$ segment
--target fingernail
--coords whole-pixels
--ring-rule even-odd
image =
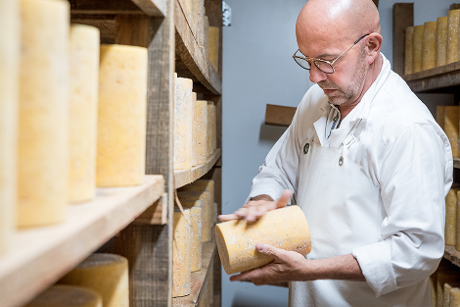
[[[256,245],[256,249],[259,251],[263,251],[265,247],[265,244],[263,243],[257,243]]]

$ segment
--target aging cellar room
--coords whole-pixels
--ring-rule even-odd
[[[375,306],[460,307],[460,4],[451,1],[317,0],[111,0],[0,0],[0,142],[0,307],[254,307]]]

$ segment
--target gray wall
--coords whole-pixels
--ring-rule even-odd
[[[311,84],[308,79],[308,73],[297,66],[290,56],[297,50],[294,30],[298,12],[306,2],[305,0],[225,0],[232,9],[232,26],[223,28],[223,185],[222,198],[224,214],[233,212],[244,204],[250,189],[252,179],[256,174],[267,153],[285,129],[278,127],[264,125],[265,104],[275,104],[289,106],[296,106],[305,92]],[[288,290],[284,288],[265,286],[257,287],[248,283],[230,283],[226,274],[223,270],[222,307],[282,307],[288,304]],[[449,6],[454,0],[418,0],[414,6],[415,24],[420,24],[446,15]],[[380,0],[379,10],[381,15],[382,33],[384,40],[382,51],[388,59],[392,61],[392,7],[395,2],[416,2],[412,1],[394,1]],[[452,104],[450,97],[424,94],[422,99],[430,104],[432,111],[437,103]]]

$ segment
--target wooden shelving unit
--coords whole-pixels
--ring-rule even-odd
[[[217,148],[208,158],[205,164],[194,167],[190,170],[182,170],[174,172],[175,184],[175,188],[179,188],[191,183],[205,175],[214,166],[221,155],[221,150]]]

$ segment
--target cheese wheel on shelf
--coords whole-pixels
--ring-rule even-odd
[[[172,259],[172,277],[173,283],[172,296],[175,297],[189,295],[191,291],[191,253],[190,230],[190,226],[187,220],[190,220],[190,210],[185,209],[183,214],[176,206],[173,216],[173,236]]]
[[[197,164],[205,164],[207,159],[208,153],[208,147],[207,143],[208,135],[208,114],[207,101],[199,100],[197,102]]]
[[[146,118],[147,82],[148,52],[146,48],[133,46],[113,45],[101,45],[100,52],[99,93],[98,115],[97,156],[96,181],[98,187],[113,187],[138,185],[142,183],[145,170]]]
[[[207,131],[208,137],[207,141],[208,151],[208,156],[209,156],[213,153],[216,148],[216,109],[214,103],[210,101],[208,101],[208,133]]]
[[[70,145],[69,160],[69,202],[79,202],[91,200],[95,196],[96,176],[96,163],[98,92],[99,58],[100,38],[99,29],[95,27],[84,25],[72,25],[70,29],[70,114],[69,122],[70,128],[69,141]]]
[[[457,207],[457,195],[458,189],[451,188],[445,198],[446,213],[445,228],[445,245],[456,245],[456,227],[457,211],[456,213]]]
[[[446,58],[447,64],[452,63],[458,61],[459,43],[459,38],[460,16],[460,10],[450,10],[448,13],[447,37],[447,51]]]
[[[6,251],[9,247],[11,243],[11,236],[15,228],[16,204],[16,159],[17,137],[18,113],[18,91],[20,40],[20,22],[19,1],[15,0],[4,0],[0,2],[0,29],[8,29],[8,31],[3,31],[0,41],[0,149],[0,254]]]
[[[414,31],[414,27],[408,27],[407,29],[406,27],[405,40],[405,75],[408,75],[413,73],[413,47]]]
[[[460,272],[459,268],[455,267],[452,265],[447,265],[449,266],[445,266],[438,268],[436,286],[437,306],[443,306],[444,296],[444,284],[447,283],[460,282]]]
[[[58,283],[64,284],[87,287],[97,292],[101,295],[103,303],[103,307],[129,307],[128,263],[127,259],[119,255],[103,253],[96,253],[91,255],[61,279]]]
[[[459,125],[459,106],[445,106],[444,125],[444,131],[449,140],[452,150],[453,157],[455,158],[459,157],[458,153]]]
[[[444,130],[444,126],[445,106],[437,106],[436,111],[436,121],[441,128],[442,129]]]
[[[21,34],[19,111],[17,167],[18,194],[17,213],[17,223],[19,227],[29,227],[46,225],[64,221],[68,197],[67,187],[68,169],[68,135],[69,99],[68,95],[69,63],[69,27],[70,7],[68,1],[40,0],[20,0],[21,20]]]
[[[101,294],[89,288],[79,286],[61,285],[54,285],[49,288],[39,295],[32,301],[23,307],[103,307]]]
[[[191,148],[192,154],[192,167],[193,167],[197,165],[197,116],[196,118],[197,110],[197,95],[194,91],[192,94],[192,150]]]
[[[443,295],[443,302],[442,306],[450,306],[450,293],[453,288],[458,288],[460,285],[460,283],[456,282],[447,282],[444,284]]]
[[[178,197],[180,201],[186,201],[184,202],[201,200],[203,204],[202,207],[202,213],[203,217],[202,222],[202,242],[209,242],[212,238],[211,232],[212,230],[211,214],[210,209],[211,211],[210,205],[211,207],[210,199],[211,197],[209,192],[180,191],[178,193]]]
[[[178,191],[203,192],[208,192],[210,197],[209,200],[210,207],[208,212],[209,216],[210,230],[211,228],[210,234],[212,240],[214,231],[212,231],[214,227],[215,223],[215,219],[217,215],[217,211],[215,210],[214,201],[214,197],[215,193],[214,189],[215,183],[214,185],[214,180],[200,179],[189,185],[183,187]]]
[[[186,208],[190,210],[190,223],[191,221],[190,230],[191,256],[191,272],[201,271],[202,261],[202,217],[203,219],[202,210],[202,201],[181,201],[181,204],[184,209]]]
[[[422,71],[422,59],[423,41],[424,25],[419,25],[414,27],[414,35],[413,44],[414,42],[413,51],[414,52],[413,59],[414,62],[413,67],[413,73],[416,73]]]
[[[453,288],[450,291],[449,307],[460,307],[460,289],[457,287]]]
[[[243,220],[225,222],[216,225],[215,230],[216,243],[218,248],[218,252],[224,269],[228,275],[257,268],[274,261],[272,257],[257,252],[254,246],[258,243],[266,243],[278,248],[290,251],[295,251],[303,255],[308,254],[311,250],[311,240],[309,227],[306,219],[300,207],[293,205],[265,213],[257,222],[250,224]]]
[[[436,67],[446,65],[447,63],[447,37],[448,17],[446,16],[442,17],[437,18],[436,36]]]
[[[175,126],[174,131],[174,170],[189,170],[192,166],[192,141],[193,133],[192,124],[193,110],[192,105],[193,99],[192,95],[193,81],[190,79],[180,77],[176,79],[174,101],[174,122]]]
[[[219,47],[220,37],[219,33],[220,31],[219,27],[210,26],[209,29],[209,59],[213,67],[217,70],[218,70],[219,55]]]
[[[456,235],[455,237],[456,241],[455,243],[455,247],[457,251],[460,251],[460,203],[459,199],[460,195],[460,191],[458,191],[457,194],[456,213],[456,222],[455,220],[456,225],[455,227],[456,231]]]
[[[426,22],[424,25],[424,30],[422,44],[422,70],[427,70],[436,67],[436,32],[437,24],[436,20],[431,22]]]

